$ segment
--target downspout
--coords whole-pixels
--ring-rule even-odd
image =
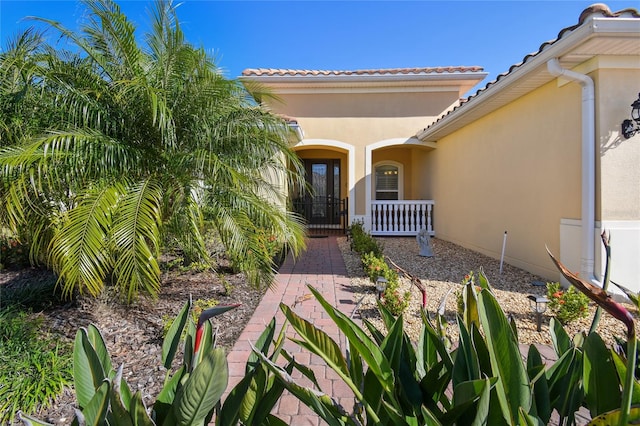
[[[594,275],[595,253],[595,106],[594,83],[589,76],[562,68],[557,58],[553,58],[546,62],[548,70],[555,77],[563,77],[578,82],[582,88],[582,177],[581,232],[582,245],[580,275],[594,284],[601,286],[600,282]]]

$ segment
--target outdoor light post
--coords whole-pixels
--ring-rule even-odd
[[[626,139],[630,138],[638,132],[640,132],[640,93],[638,99],[634,101],[631,105],[632,108],[631,115],[632,120],[626,119],[622,122],[621,127],[621,133]]]
[[[376,283],[376,287],[378,298],[379,299],[381,299],[382,295],[384,292],[386,288],[388,280],[381,276],[380,275],[377,279]]]
[[[537,331],[540,332],[541,330],[541,326],[542,314],[546,311],[547,307],[548,300],[546,297],[542,296],[529,295],[528,297],[531,309],[536,314],[537,320]]]

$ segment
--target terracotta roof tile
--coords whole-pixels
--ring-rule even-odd
[[[474,94],[469,96],[461,101],[459,105],[450,110],[424,129],[422,131],[426,130],[449,115],[454,111],[462,107],[470,100],[478,96],[487,90],[492,86],[528,62],[539,54],[548,47],[559,41],[566,35],[582,25],[592,14],[600,14],[606,17],[616,18],[626,14],[630,14],[635,18],[640,18],[640,14],[637,9],[627,8],[613,13],[606,4],[598,3],[590,6],[583,10],[579,17],[577,24],[563,29],[559,32],[556,39],[545,42],[541,44],[537,52],[526,55],[520,63],[512,65],[507,72],[502,73],[497,76],[495,80],[487,83],[486,86],[480,89]]]
[[[284,69],[261,68],[257,69],[247,69],[242,72],[243,76],[346,76],[355,75],[359,76],[368,75],[411,75],[452,73],[481,72],[484,68],[477,66],[446,66],[442,67],[404,68],[382,69],[342,70],[306,70]]]

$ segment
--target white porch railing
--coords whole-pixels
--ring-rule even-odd
[[[404,200],[400,201],[371,201],[371,227],[370,231],[371,235],[413,236],[418,234],[422,229],[426,229],[430,235],[435,235],[432,224],[432,212],[434,204],[434,200]]]

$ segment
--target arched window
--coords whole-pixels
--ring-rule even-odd
[[[375,200],[398,200],[401,198],[400,189],[400,175],[398,166],[391,164],[383,164],[375,167]]]

